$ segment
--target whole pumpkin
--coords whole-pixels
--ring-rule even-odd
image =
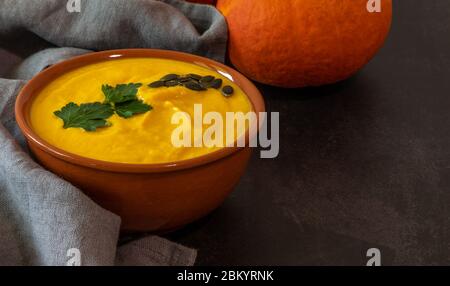
[[[247,76],[257,81],[271,85],[291,88],[309,86],[315,86],[332,83],[348,78],[368,62],[376,53],[383,43],[390,29],[392,14],[392,0],[218,0],[217,7],[227,19],[229,30],[229,57],[234,66]],[[377,8],[376,1],[381,1],[381,12],[369,12],[368,6]]]

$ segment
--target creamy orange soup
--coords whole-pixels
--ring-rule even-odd
[[[170,123],[172,116],[177,112],[182,111],[188,114],[193,118],[194,104],[202,104],[203,113],[214,111],[219,113],[225,118],[225,112],[242,112],[246,113],[252,110],[251,104],[242,90],[225,76],[200,66],[183,62],[164,59],[150,58],[134,58],[113,60],[97,63],[73,70],[59,77],[46,86],[35,99],[31,107],[31,125],[35,132],[43,139],[52,145],[68,152],[86,157],[105,161],[127,163],[157,163],[177,161],[201,156],[217,150],[221,147],[176,147],[172,144],[171,137],[173,130],[179,126]],[[77,104],[92,102],[103,102],[105,97],[101,89],[102,85],[107,84],[113,86],[127,83],[143,83],[136,94],[141,101],[152,106],[152,110],[127,118],[123,118],[114,113],[108,120],[110,127],[99,128],[95,131],[89,132],[81,128],[63,128],[63,120],[53,113],[72,101]],[[147,85],[170,73],[183,74],[194,73],[203,76],[212,75],[223,80],[223,85],[228,85],[234,88],[233,96],[227,97],[223,96],[220,89],[209,88],[205,91],[195,91],[182,86],[153,88]],[[192,137],[192,141],[200,139]]]

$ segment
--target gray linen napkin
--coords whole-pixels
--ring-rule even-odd
[[[95,50],[135,47],[163,48],[190,52],[223,61],[226,47],[227,31],[224,19],[213,7],[192,4],[176,0],[81,0],[81,13],[67,13],[66,0],[1,0],[0,5],[0,265],[66,265],[74,257],[73,250],[79,250],[82,265],[192,265],[195,261],[196,251],[155,236],[145,237],[118,247],[120,220],[118,216],[98,206],[74,186],[44,169],[32,160],[28,153],[24,139],[17,127],[14,117],[14,103],[17,94],[26,81],[47,66],[68,58]],[[42,46],[23,47],[24,43],[32,43],[38,37]],[[22,59],[23,55],[33,51],[29,57]],[[26,36],[13,37],[19,33]]]

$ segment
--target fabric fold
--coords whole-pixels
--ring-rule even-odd
[[[80,0],[80,12],[67,12],[67,1],[53,0],[32,1],[26,0],[3,0],[0,4],[0,35],[10,34],[23,29],[30,31],[48,42],[60,47],[70,47],[94,50],[101,50],[127,48],[156,48],[183,51],[208,57],[220,61],[224,61],[227,37],[227,26],[224,18],[215,8],[208,5],[196,5],[176,0],[165,0],[161,1],[149,0]]]
[[[66,8],[66,1],[52,0],[33,1],[23,0],[2,0],[0,4],[0,70],[0,99],[0,265],[67,265],[74,258],[73,254],[79,252],[81,265],[194,265],[197,251],[155,236],[148,236],[117,247],[121,218],[97,205],[74,186],[44,169],[31,158],[22,135],[14,119],[14,104],[17,94],[27,81],[46,67],[75,56],[99,50],[140,47],[170,49],[198,54],[220,61],[224,61],[227,38],[227,30],[224,18],[213,7],[188,3],[176,0],[94,0],[81,0],[81,13],[69,13]],[[24,59],[15,54],[14,46],[21,50],[28,39],[20,37],[17,43],[8,43],[7,51],[2,49],[2,38],[6,39],[23,30],[41,37],[45,48]]]

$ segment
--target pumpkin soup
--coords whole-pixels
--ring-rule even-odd
[[[194,118],[194,105],[202,104],[202,113],[217,112],[225,119],[227,112],[241,112],[246,113],[252,110],[251,104],[244,92],[223,74],[217,73],[201,66],[174,60],[151,58],[134,58],[104,61],[79,68],[62,75],[42,89],[32,104],[30,112],[31,125],[36,134],[52,145],[68,152],[89,158],[112,162],[144,164],[149,163],[162,163],[189,159],[207,154],[221,148],[216,146],[186,147],[175,147],[171,140],[172,133],[178,127],[170,122],[175,113],[183,112]],[[199,127],[192,122],[193,141],[199,140],[194,129]],[[244,130],[240,130],[236,137],[243,135]],[[208,128],[204,123],[201,127]],[[226,133],[225,125],[222,132]]]

